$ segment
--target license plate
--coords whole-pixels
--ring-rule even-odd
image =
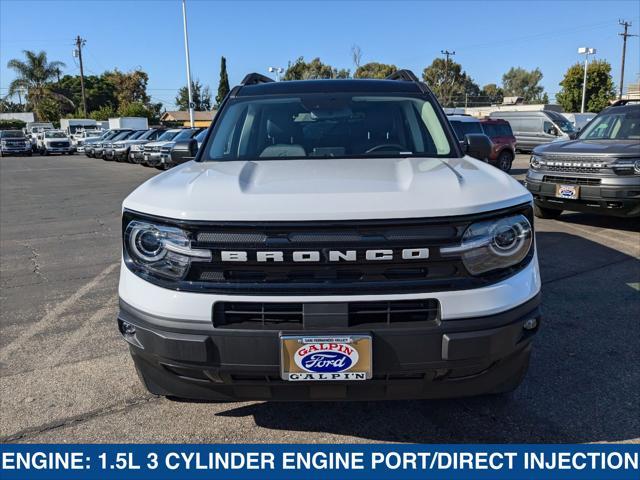
[[[289,335],[284,335],[280,337],[281,343],[281,379],[289,381],[358,381],[370,379],[372,375],[372,340],[370,335],[293,336]]]
[[[567,185],[557,184],[556,187],[556,197],[564,199],[579,199],[579,191],[580,187],[573,185]]]

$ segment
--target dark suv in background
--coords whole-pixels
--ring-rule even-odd
[[[583,129],[575,140],[551,143],[534,149],[525,185],[534,196],[534,209],[536,216],[544,218],[557,218],[563,210],[599,213],[620,216],[635,217],[640,216],[640,103],[629,101],[620,101],[604,110]]]

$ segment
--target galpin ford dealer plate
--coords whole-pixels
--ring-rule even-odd
[[[372,341],[370,335],[321,336],[300,336],[282,335],[281,340],[281,378],[290,381],[356,381],[370,379],[372,375]]]

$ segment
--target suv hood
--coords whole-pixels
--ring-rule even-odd
[[[555,142],[540,146],[535,149],[533,153],[540,154],[571,154],[600,155],[623,156],[640,156],[640,145],[637,140],[585,140],[577,139],[575,140]]]
[[[160,147],[172,142],[174,141],[168,140],[166,141],[155,141],[146,143],[146,146],[152,146],[150,147],[160,146]]]
[[[148,180],[127,197],[123,204],[124,208],[149,214],[177,219],[217,221],[283,221],[411,218],[462,215],[498,209],[532,201],[531,194],[512,177],[483,162],[467,157],[460,159],[408,158],[402,159],[378,158],[204,162],[188,162]]]

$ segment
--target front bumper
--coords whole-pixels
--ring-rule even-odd
[[[119,290],[120,306],[118,321],[122,331],[123,321],[135,327],[135,336],[124,334],[141,377],[152,393],[191,399],[228,400],[269,399],[276,400],[349,400],[411,398],[440,398],[475,395],[500,391],[501,386],[525,370],[528,362],[531,340],[536,330],[524,330],[524,323],[531,319],[540,319],[540,282],[537,258],[521,271],[498,284],[472,290],[410,294],[327,296],[270,296],[224,295],[171,291],[142,280],[122,265]],[[380,327],[363,329],[313,328],[313,335],[367,333],[373,337],[373,379],[362,382],[328,383],[315,382],[293,383],[280,380],[279,330],[215,328],[213,322],[213,308],[216,302],[355,302],[427,299],[438,299],[441,314],[437,322],[406,327]],[[298,331],[286,330],[286,334],[310,333],[305,327]]]
[[[156,166],[160,164],[161,162],[161,153],[159,152],[145,152],[143,155],[143,163],[149,166]]]
[[[536,203],[542,207],[548,208],[625,217],[633,217],[640,216],[640,177],[634,175],[615,177],[602,177],[600,185],[580,185],[580,191],[578,200],[556,198],[556,188],[557,182],[549,182],[544,180],[544,173],[533,172],[529,170],[525,182],[525,186],[532,194]],[[559,176],[558,172],[550,172],[546,175]],[[566,184],[573,184],[569,180]]]
[[[56,147],[46,146],[45,149],[48,153],[53,154],[57,153],[62,154],[68,154],[74,151],[74,150],[71,146],[67,147]]]
[[[477,395],[501,391],[503,385],[524,374],[528,365],[531,342],[538,328],[525,329],[525,322],[541,318],[539,295],[512,310],[491,316],[440,322],[427,327],[364,330],[350,333],[370,333],[373,344],[373,378],[358,382],[288,382],[280,379],[280,332],[261,330],[226,330],[211,328],[207,331],[195,331],[182,321],[147,315],[121,301],[118,322],[122,333],[124,322],[135,327],[135,334],[124,333],[137,369],[147,388],[154,394],[206,400],[368,400],[422,398],[445,398]],[[335,329],[310,332],[315,335],[346,334]],[[308,330],[285,332],[289,334],[310,334]]]
[[[3,155],[13,155],[28,154],[32,152],[32,150],[31,146],[25,147],[10,146],[6,146],[4,147],[0,147],[0,150]]]

